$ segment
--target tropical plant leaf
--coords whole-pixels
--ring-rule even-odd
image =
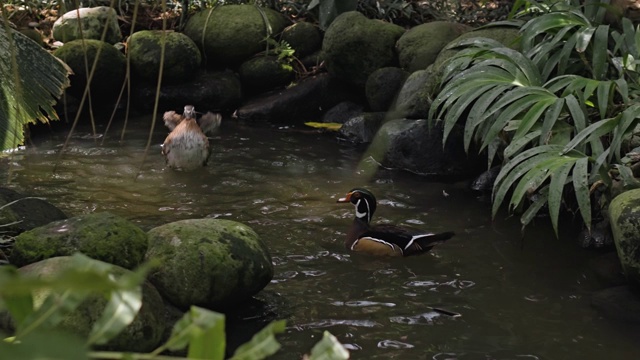
[[[36,360],[67,360],[71,359],[78,360],[89,360],[88,348],[81,338],[59,331],[38,331],[24,337],[18,342],[14,342],[0,341],[0,358],[5,359]]]
[[[24,142],[24,125],[38,121],[46,123],[51,119],[59,119],[53,107],[65,88],[69,86],[68,75],[72,72],[69,68],[35,42],[19,32],[10,30],[9,26],[5,21],[0,21],[0,50],[0,117],[0,150],[13,149]]]
[[[551,181],[548,189],[548,200],[549,214],[556,237],[558,236],[558,222],[560,214],[560,210],[563,198],[563,193],[565,186],[568,182],[567,179],[569,174],[573,167],[574,163],[568,162],[558,168],[555,173],[551,177]]]
[[[573,186],[580,213],[582,216],[585,226],[590,230],[591,222],[591,208],[589,186],[588,180],[589,176],[589,158],[585,156],[577,160],[572,172]]]
[[[279,350],[281,346],[276,339],[275,335],[284,332],[286,327],[286,321],[282,320],[272,322],[252,337],[250,341],[240,346],[235,352],[231,360],[259,360],[264,359],[274,354]]]
[[[175,323],[170,337],[165,344],[155,351],[154,354],[160,352],[164,349],[174,350],[180,350],[189,345],[188,353],[190,358],[195,358],[215,360],[220,360],[224,359],[226,343],[224,328],[225,315],[194,306],[192,306],[188,312],[184,314],[182,318]]]
[[[326,330],[323,334],[323,338],[313,347],[309,356],[304,358],[306,360],[345,360],[349,359],[349,353],[339,341],[332,335]]]
[[[608,53],[609,25],[599,25],[596,30],[594,38],[592,59],[593,77],[597,80],[603,80],[607,73],[608,61]]]

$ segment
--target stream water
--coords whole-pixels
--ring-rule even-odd
[[[26,149],[0,159],[1,181],[17,191],[46,198],[70,216],[106,210],[130,219],[144,229],[180,219],[214,217],[240,221],[252,227],[269,246],[275,266],[275,276],[264,292],[277,301],[273,310],[288,321],[287,332],[278,338],[284,347],[274,359],[300,359],[327,329],[349,348],[354,359],[639,359],[638,343],[603,318],[590,305],[590,294],[599,287],[587,264],[596,254],[580,249],[575,242],[575,230],[566,225],[558,240],[544,219],[539,219],[522,238],[518,219],[499,215],[492,221],[489,204],[468,190],[465,183],[437,183],[411,174],[383,169],[373,174],[359,169],[362,150],[336,140],[332,135],[274,127],[253,128],[228,120],[212,139],[213,153],[208,166],[197,172],[176,172],[165,168],[159,147],[168,131],[158,124],[145,160],[148,126],[129,129],[122,143],[117,129],[104,140],[94,138],[88,129],[77,129],[62,157],[59,153],[67,133],[39,134]],[[336,199],[355,186],[370,188],[380,202],[373,221],[412,225],[435,231],[454,230],[457,236],[423,256],[398,259],[383,259],[348,253],[341,244],[355,211],[350,204],[336,204]],[[433,310],[433,306],[462,314],[454,318]]]

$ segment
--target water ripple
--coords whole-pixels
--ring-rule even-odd
[[[397,305],[394,303],[390,303],[380,302],[361,300],[357,300],[353,301],[348,301],[344,302],[340,301],[335,301],[331,303],[332,305],[339,306],[357,307],[378,306],[394,307]]]
[[[389,348],[394,349],[405,349],[412,348],[415,346],[414,345],[394,340],[383,340],[379,342],[378,341],[377,347],[380,348],[385,349]]]
[[[341,325],[360,327],[370,328],[375,327],[381,327],[383,324],[370,320],[363,320],[341,319],[324,319],[319,321],[303,324],[296,325],[295,328],[299,330],[311,329],[318,328],[324,328]]]
[[[390,320],[393,323],[397,323],[411,325],[429,325],[434,323],[434,320],[443,315],[435,311],[431,311],[429,312],[412,316],[399,316],[391,317]]]

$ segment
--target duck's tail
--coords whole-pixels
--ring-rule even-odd
[[[426,234],[416,235],[411,241],[405,248],[407,255],[412,254],[422,253],[428,251],[435,246],[445,242],[454,236],[456,234],[453,232],[441,232],[443,233],[431,234]]]

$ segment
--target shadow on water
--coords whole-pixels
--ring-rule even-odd
[[[558,241],[544,219],[530,227],[522,240],[518,219],[501,216],[491,221],[489,204],[476,198],[463,183],[450,184],[431,182],[410,174],[381,170],[371,180],[355,171],[361,152],[335,140],[333,136],[286,129],[245,127],[229,120],[211,141],[214,151],[209,165],[198,172],[187,173],[165,170],[159,147],[167,133],[164,128],[157,128],[150,153],[137,179],[147,140],[147,128],[130,130],[124,143],[118,143],[119,133],[102,146],[87,132],[77,131],[55,173],[51,172],[66,134],[60,133],[35,138],[34,145],[10,158],[0,159],[4,178],[11,162],[11,187],[22,192],[46,198],[72,216],[97,211],[110,211],[133,221],[145,230],[168,222],[188,218],[217,217],[248,223],[265,241],[271,250],[276,271],[273,281],[261,294],[273,316],[287,318],[289,327],[280,339],[284,348],[274,359],[298,359],[328,330],[352,350],[352,358],[399,359],[636,359],[636,344],[613,330],[589,305],[590,293],[599,286],[585,265],[595,255],[578,248],[568,225]],[[335,202],[354,186],[366,186],[378,196],[379,205],[374,221],[405,224],[437,231],[454,230],[458,235],[424,256],[400,259],[381,259],[347,253],[341,242],[354,214],[351,206]],[[455,318],[432,309],[441,308],[463,315]]]

